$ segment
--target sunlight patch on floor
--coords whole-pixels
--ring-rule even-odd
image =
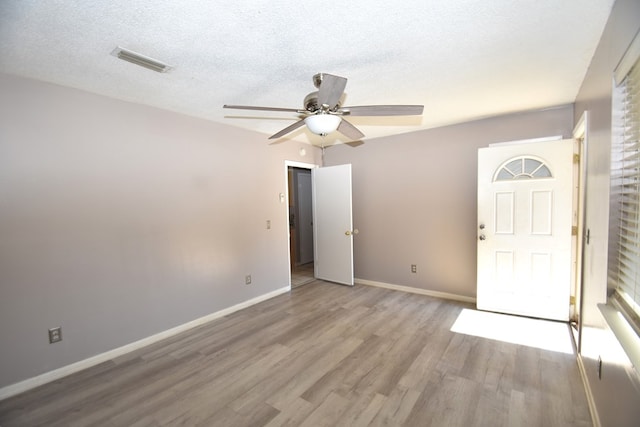
[[[479,311],[470,309],[463,309],[450,330],[453,332],[516,344],[569,354],[574,353],[569,327],[566,323],[536,319],[496,313]]]

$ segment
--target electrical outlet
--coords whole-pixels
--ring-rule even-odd
[[[417,273],[417,266],[416,264],[412,264],[411,267],[411,272],[413,273]]]
[[[58,327],[51,328],[48,330],[49,340],[50,344],[58,342],[62,340],[62,335],[61,328],[60,326]]]
[[[252,283],[252,279],[251,275],[246,275],[245,278],[245,283],[246,285],[250,285]]]
[[[267,220],[266,223],[266,228],[267,230],[271,229],[271,220]]]

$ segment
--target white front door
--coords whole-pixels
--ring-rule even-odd
[[[353,286],[354,282],[353,263],[353,248],[351,164],[312,169],[313,180],[313,204],[314,216],[313,220],[314,234],[314,271],[316,278],[347,285]]]
[[[478,156],[477,305],[477,309],[565,321],[569,319],[572,262],[573,140],[565,140],[498,146],[479,149]]]

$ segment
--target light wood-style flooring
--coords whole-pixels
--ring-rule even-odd
[[[291,271],[291,287],[293,288],[307,284],[314,281],[314,264],[312,263],[302,265],[298,266],[294,266]]]
[[[473,308],[466,304],[368,286],[349,287],[315,281],[287,293],[137,351],[0,402],[0,426],[20,426],[454,426],[592,426],[575,356],[451,332],[450,328],[463,308]]]

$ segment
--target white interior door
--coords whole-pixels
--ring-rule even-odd
[[[342,284],[353,286],[354,282],[353,265],[352,193],[351,178],[351,164],[312,169],[313,195],[313,202],[314,256],[314,272],[316,278]]]
[[[477,305],[478,309],[565,321],[569,320],[572,256],[572,219],[573,140],[566,140],[498,146],[478,149],[478,242]]]

